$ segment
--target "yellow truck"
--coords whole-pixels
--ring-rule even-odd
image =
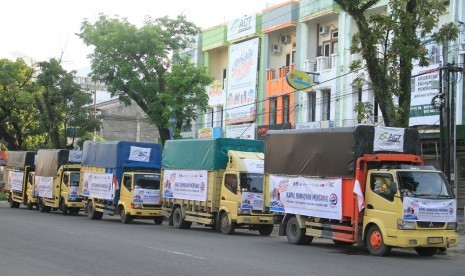
[[[372,255],[381,256],[388,254],[393,247],[414,249],[419,255],[428,256],[436,254],[440,248],[453,247],[457,246],[458,240],[456,233],[456,200],[452,189],[442,172],[431,166],[424,166],[422,159],[417,154],[419,133],[413,129],[390,128],[367,126],[359,126],[351,128],[340,128],[321,130],[270,130],[266,136],[265,172],[268,191],[265,201],[272,211],[276,212],[280,225],[279,234],[287,237],[290,244],[310,243],[314,237],[327,238],[331,239],[337,244],[365,246]]]
[[[83,154],[81,174],[81,190],[88,218],[95,220],[101,219],[104,213],[111,216],[119,214],[121,219],[121,223],[126,224],[135,219],[153,219],[155,224],[162,224],[164,219],[160,196],[161,145],[153,143],[119,141],[101,142],[85,141],[83,148]]]
[[[192,223],[196,223],[210,227],[228,235],[233,234],[236,228],[246,228],[252,230],[258,230],[261,235],[270,235],[273,230],[273,214],[264,208],[263,195],[264,191],[263,186],[264,145],[262,141],[221,138],[215,139],[200,139],[172,140],[166,141],[162,160],[163,209],[171,225],[181,229],[191,227]]]
[[[26,205],[30,211],[36,203],[36,199],[31,192],[31,186],[34,182],[30,178],[35,169],[35,162],[36,152],[30,151],[10,151],[8,155],[7,166],[5,170],[5,191],[7,195],[10,208],[19,208],[21,204]]]
[[[63,215],[72,214],[78,214],[83,207],[82,197],[79,196],[80,166],[82,155],[81,151],[58,149],[42,149],[37,152],[37,157],[36,170],[34,176],[34,183],[35,191],[40,212],[49,212],[52,210],[60,210]]]

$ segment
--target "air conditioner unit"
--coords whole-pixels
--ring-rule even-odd
[[[281,43],[283,44],[287,44],[289,43],[291,39],[289,35],[282,35],[280,39]]]
[[[281,47],[277,44],[272,44],[271,51],[272,49],[272,54],[279,54],[281,51]]]
[[[319,34],[321,35],[328,34],[329,32],[330,27],[327,25],[320,25],[319,28]]]

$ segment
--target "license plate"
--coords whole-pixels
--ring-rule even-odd
[[[428,239],[428,243],[431,244],[443,243],[443,238],[441,237],[431,237],[429,238]]]
[[[71,207],[75,207],[77,205],[75,204],[71,204]]]

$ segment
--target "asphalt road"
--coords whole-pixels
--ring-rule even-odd
[[[449,254],[445,256],[421,257],[412,251],[402,250],[394,250],[389,257],[371,257],[365,249],[332,245],[331,241],[316,238],[311,246],[297,246],[288,244],[286,238],[273,235],[269,237],[261,237],[255,232],[239,229],[237,234],[230,236],[223,235],[201,226],[194,226],[189,230],[181,230],[168,227],[166,221],[160,227],[148,221],[137,220],[127,225],[120,224],[119,217],[106,216],[100,221],[92,221],[83,215],[73,216],[62,216],[59,212],[43,213],[27,210],[23,207],[16,209],[10,209],[6,202],[0,202],[0,275],[38,276],[87,275],[101,276],[106,275],[285,275],[391,275],[465,275],[465,254]]]

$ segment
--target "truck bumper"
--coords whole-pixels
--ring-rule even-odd
[[[262,225],[273,224],[273,215],[258,215],[254,216],[238,216],[237,219],[237,224],[253,224]]]
[[[147,210],[141,209],[132,209],[128,210],[131,216],[137,218],[151,218],[163,216],[163,212],[161,208],[159,209],[151,209]]]
[[[393,239],[397,242],[391,246],[396,246],[405,248],[424,247],[456,247],[458,244],[458,237],[453,230],[425,231],[423,234],[422,231],[414,231],[400,230],[398,232],[397,239]]]
[[[85,206],[83,202],[68,202],[67,205],[68,208],[84,208]]]

